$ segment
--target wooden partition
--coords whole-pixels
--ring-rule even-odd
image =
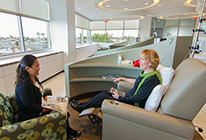
[[[160,57],[161,64],[168,67],[172,67],[174,62],[174,56],[178,57],[179,59],[184,57],[184,56],[189,50],[185,49],[181,56],[176,56],[175,53],[177,53],[176,48],[187,46],[190,46],[192,41],[192,37],[171,37],[164,41],[157,43],[138,48],[134,48],[108,54],[100,55],[101,56],[96,56],[79,61],[70,63],[65,65],[64,70],[65,68],[66,91],[67,96],[72,97],[85,93],[104,90],[108,90],[110,86],[117,87],[113,83],[111,79],[109,80],[104,80],[101,76],[108,75],[122,75],[126,77],[137,78],[141,70],[140,69],[131,65],[122,65],[124,64],[118,65],[117,62],[118,54],[121,54],[124,60],[132,60],[134,61],[138,59],[140,52],[144,49],[152,49],[156,50]],[[179,61],[174,64],[180,63]]]

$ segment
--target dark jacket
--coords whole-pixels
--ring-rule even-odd
[[[15,100],[17,104],[18,108],[18,121],[22,121],[34,118],[40,116],[39,114],[43,111],[43,108],[41,107],[42,101],[42,93],[41,93],[39,88],[34,85],[33,85],[26,83],[20,83],[19,85],[18,83],[15,89]]]
[[[134,97],[134,94],[139,84],[143,78],[144,77],[139,76],[136,80],[134,85],[132,89],[127,93],[125,97],[119,96],[118,101],[124,102],[129,104],[134,105],[134,103],[139,103],[139,107],[144,108],[146,101],[150,94],[156,85],[157,86],[159,83],[159,79],[154,75],[149,77],[148,77],[145,81],[141,86],[137,94]]]

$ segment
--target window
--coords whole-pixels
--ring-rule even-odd
[[[20,52],[38,50],[48,48],[49,48],[50,44],[49,31],[49,4],[48,0],[8,0],[0,0],[0,11],[5,11],[0,13],[0,55],[15,53],[19,53]]]
[[[76,43],[79,44],[82,42],[82,29],[78,28],[76,28]]]
[[[88,37],[89,39],[88,34],[88,30],[83,29],[83,43],[87,43],[88,41]]]
[[[91,32],[91,36],[92,42],[105,42],[105,30],[92,30]]]
[[[124,30],[124,40],[122,41],[127,41],[134,38],[138,37],[138,30]]]
[[[21,42],[20,39],[19,32],[18,21],[18,17],[15,15],[8,14],[4,13],[0,13],[0,21],[1,19],[0,26],[0,55],[5,54],[20,52],[22,52]]]
[[[24,37],[25,50],[27,51],[38,50],[48,48],[48,43],[47,26],[47,22],[39,20],[23,17],[22,18],[23,33]]]
[[[111,42],[122,42],[122,40],[123,30],[107,30],[107,32],[106,36],[107,34],[106,38],[107,38],[106,42],[110,43]]]
[[[77,14],[75,14],[75,19],[76,35],[76,44],[81,45],[81,44],[91,42],[90,39],[91,41],[90,32],[90,20],[87,19]]]

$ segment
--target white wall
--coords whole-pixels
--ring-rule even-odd
[[[140,37],[140,41],[142,41],[150,37],[151,24],[152,18],[153,17],[145,17],[145,18],[140,20],[139,24],[140,32],[139,30],[140,35],[141,39]]]
[[[61,50],[64,52],[63,59],[63,64],[65,64],[75,60],[75,17],[74,4],[74,0],[49,0],[50,4],[51,22],[51,29],[52,49],[55,50]]]

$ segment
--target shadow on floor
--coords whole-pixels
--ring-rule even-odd
[[[102,134],[102,129],[96,124],[91,124],[93,123],[89,120],[88,116],[78,117],[79,113],[72,109],[70,105],[69,106],[69,111],[71,115],[69,119],[70,124],[72,128],[76,130],[80,130],[82,133],[80,137],[76,139],[79,140],[101,140]],[[90,99],[83,99],[78,101],[83,102],[84,102]]]

